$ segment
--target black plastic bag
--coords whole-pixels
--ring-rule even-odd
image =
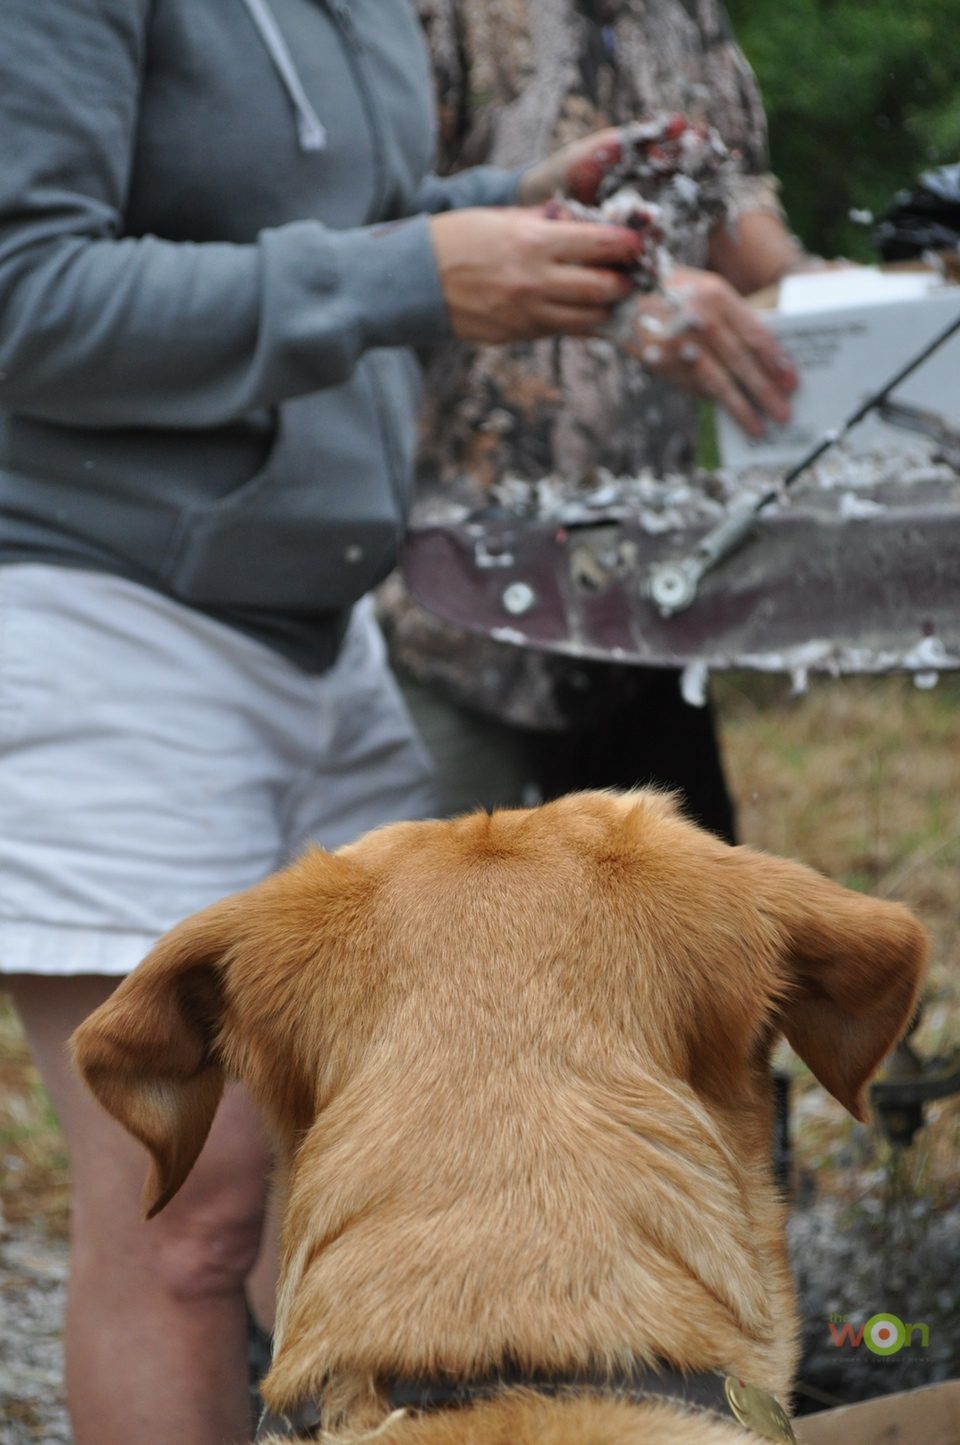
[[[925,250],[944,250],[960,246],[960,164],[953,164],[925,172],[914,186],[898,192],[891,206],[874,231],[873,244],[886,262],[919,258]]]

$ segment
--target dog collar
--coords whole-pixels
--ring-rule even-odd
[[[578,1389],[610,1394],[638,1402],[654,1399],[671,1401],[743,1427],[764,1441],[797,1443],[787,1412],[773,1395],[734,1376],[711,1371],[687,1375],[665,1366],[638,1369],[605,1376],[578,1372],[548,1376],[508,1370],[470,1382],[452,1379],[398,1380],[382,1383],[390,1408],[425,1412],[464,1407],[492,1397],[505,1388],[522,1387],[550,1397]]]

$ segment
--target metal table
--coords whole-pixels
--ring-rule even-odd
[[[522,647],[639,665],[711,670],[748,669],[794,673],[822,671],[837,675],[905,670],[921,676],[960,667],[960,474],[924,451],[906,456],[833,455],[761,515],[753,535],[704,580],[690,609],[665,619],[653,605],[647,590],[651,565],[689,550],[743,495],[768,489],[775,478],[758,470],[732,479],[721,472],[684,478],[600,478],[591,488],[563,489],[553,483],[504,483],[497,505],[472,515],[457,507],[416,518],[405,550],[404,571],[409,588],[421,605],[450,622]]]

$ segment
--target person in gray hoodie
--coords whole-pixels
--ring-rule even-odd
[[[388,672],[364,595],[392,566],[404,520],[419,377],[411,347],[450,336],[486,343],[598,331],[624,294],[637,239],[627,230],[552,221],[518,206],[545,200],[580,153],[577,146],[521,174],[482,167],[442,182],[428,173],[434,141],[427,59],[408,0],[5,0],[0,22],[0,961],[67,1137],[74,1189],[67,1339],[68,1390],[76,1445],[201,1445],[247,1438],[243,1291],[260,1249],[268,1153],[250,1103],[228,1092],[191,1183],[149,1227],[136,1218],[143,1158],[82,1092],[64,1059],[63,1040],[164,930],[185,914],[266,874],[314,837],[331,847],[377,823],[434,809],[429,770]]]

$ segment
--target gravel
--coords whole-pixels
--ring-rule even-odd
[[[922,1197],[891,1193],[890,1176],[877,1169],[873,1178],[861,1178],[862,1194],[851,1204],[829,1196],[794,1211],[787,1231],[804,1324],[800,1381],[822,1397],[798,1395],[798,1406],[802,1411],[914,1388],[960,1375],[960,1203],[937,1211]],[[906,1325],[925,1325],[927,1332],[913,1331],[910,1344],[885,1357],[872,1353],[863,1342],[856,1346],[843,1334],[846,1325],[855,1332],[875,1314],[892,1314]]]
[[[63,1396],[63,1359],[60,1339],[67,1273],[67,1246],[63,1241],[50,1239],[39,1231],[3,1229],[0,1221],[0,1445],[69,1445],[71,1437]]]

